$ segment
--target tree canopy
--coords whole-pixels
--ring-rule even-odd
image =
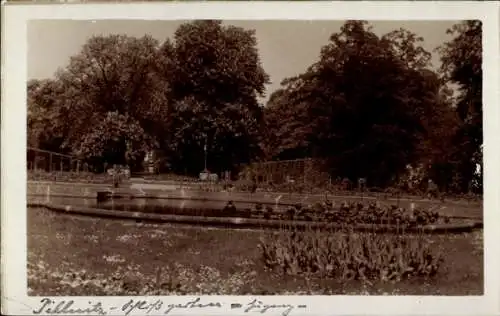
[[[170,98],[173,102],[171,120],[171,128],[173,132],[168,139],[171,156],[178,162],[172,165],[197,173],[204,164],[203,160],[205,145],[209,154],[208,167],[213,171],[222,171],[242,163],[246,163],[259,156],[260,143],[259,127],[263,120],[262,109],[256,99],[265,92],[265,84],[269,82],[269,78],[261,65],[256,42],[255,32],[232,26],[225,26],[219,21],[198,21],[182,25],[175,33],[173,46],[163,51],[173,52],[173,65],[166,74],[172,87]]]
[[[366,178],[368,186],[384,187],[398,184],[407,176],[409,166],[425,170],[425,179],[432,179],[441,189],[465,192],[473,186],[481,191],[482,175],[476,172],[476,165],[482,166],[482,27],[480,21],[463,21],[449,30],[452,39],[438,49],[442,65],[438,70],[431,65],[431,53],[422,48],[423,38],[405,29],[397,29],[381,36],[376,35],[366,21],[346,21],[340,30],[332,34],[321,50],[318,60],[297,76],[283,80],[281,88],[273,92],[264,108],[258,101],[264,95],[270,79],[260,61],[255,31],[227,25],[215,20],[187,22],[178,27],[173,37],[162,43],[148,35],[138,38],[125,35],[94,36],[87,41],[79,53],[71,57],[68,65],[56,73],[53,79],[28,81],[28,146],[77,155],[96,165],[119,163],[138,169],[147,151],[163,150],[174,172],[195,174],[203,169],[206,150],[208,169],[212,171],[235,170],[242,164],[257,160],[276,160],[318,157],[328,159],[331,176],[351,179]]]
[[[483,144],[482,87],[482,22],[477,20],[470,20],[455,25],[447,32],[453,36],[452,40],[444,44],[440,49],[442,64],[441,70],[443,79],[458,86],[458,96],[455,103],[455,108],[459,119],[449,155],[451,167],[454,171],[455,178],[453,182],[454,190],[462,192],[468,190],[471,185],[477,190],[482,190],[482,148]],[[477,165],[481,171],[477,173]]]
[[[331,159],[332,174],[354,180],[366,177],[370,186],[385,186],[396,181],[397,177],[405,172],[406,166],[418,160],[423,139],[428,139],[438,124],[434,118],[437,112],[449,110],[441,98],[439,77],[430,67],[430,54],[420,46],[421,38],[403,29],[379,37],[373,33],[367,23],[362,21],[347,21],[339,33],[332,34],[329,43],[322,48],[320,59],[301,75],[283,81],[284,88],[273,95],[268,104],[268,120],[280,121],[284,124],[273,125],[271,134],[293,136],[289,137],[279,137],[278,146],[271,146],[274,150],[273,157],[299,158],[313,156]]]
[[[257,98],[263,94],[269,79],[261,65],[254,32],[231,26],[225,26],[219,21],[196,21],[181,25],[176,32],[172,42],[169,38],[162,44],[148,35],[140,38],[123,35],[97,36],[90,38],[79,53],[71,58],[68,66],[58,72],[53,80],[31,82],[28,88],[30,108],[33,114],[29,116],[30,143],[34,146],[69,152],[84,158],[94,164],[128,164],[137,168],[148,150],[161,149],[169,153],[175,170],[196,173],[203,167],[203,153],[205,144],[210,155],[209,166],[217,172],[249,161],[259,154],[259,126],[263,118]],[[58,122],[54,130],[43,130],[53,118]],[[52,136],[57,137],[60,142],[45,143]]]

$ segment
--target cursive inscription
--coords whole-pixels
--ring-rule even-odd
[[[130,299],[127,303],[123,305],[121,309],[125,314],[127,316],[132,312],[137,311],[144,311],[148,314],[154,311],[159,311],[163,306],[163,302],[160,300],[153,301],[152,303],[142,300],[136,301],[132,299]]]
[[[294,308],[294,306],[289,304],[264,304],[262,301],[255,299],[249,303],[245,309],[245,313],[247,313],[251,311],[256,312],[263,314],[273,309],[284,309],[282,313],[280,314],[283,316],[288,316]]]
[[[72,300],[66,301],[64,300],[57,302],[48,298],[43,298],[41,301],[41,306],[34,310],[33,309],[33,314],[59,314],[63,315],[80,314],[89,314],[106,315],[101,302],[91,303],[93,302],[88,302],[88,306],[84,307],[80,306],[75,306],[75,302]]]
[[[122,305],[109,306],[103,307],[103,302],[98,301],[62,300],[55,300],[48,298],[43,298],[38,306],[31,312],[35,315],[93,315],[104,316],[108,314],[128,316],[137,315],[167,315],[173,312],[181,310],[189,311],[197,315],[204,312],[201,311],[211,308],[219,309],[223,307],[223,303],[211,301],[204,301],[199,297],[183,303],[170,303],[160,299],[143,300],[129,299]],[[279,312],[281,316],[289,316],[292,311],[296,309],[306,308],[306,305],[274,304],[265,303],[258,299],[254,299],[245,305],[240,303],[233,303],[229,306],[232,310],[242,308],[244,313],[252,313],[263,314],[267,313],[272,314]]]
[[[200,298],[196,298],[195,300],[187,302],[188,303],[182,304],[170,304],[168,305],[166,310],[165,310],[164,314],[169,314],[172,310],[177,309],[190,309],[194,308],[198,309],[209,308],[221,308],[222,304],[218,302],[216,302],[200,303],[201,299]]]

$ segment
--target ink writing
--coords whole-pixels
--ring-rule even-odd
[[[153,301],[152,303],[142,300],[136,301],[132,299],[127,302],[127,303],[123,305],[121,309],[125,314],[127,316],[131,313],[137,311],[143,311],[147,313],[148,314],[154,311],[158,311],[162,308],[163,304],[164,303],[160,300]]]
[[[38,306],[32,311],[34,315],[93,315],[104,316],[112,312],[113,315],[122,315],[126,316],[139,315],[167,315],[180,310],[191,311],[198,314],[203,310],[212,309],[219,309],[223,307],[222,303],[214,301],[204,301],[199,297],[183,303],[168,303],[160,299],[144,300],[129,299],[122,305],[117,305],[104,307],[103,302],[93,301],[56,300],[48,298],[43,298]],[[305,308],[305,305],[276,304],[270,304],[254,298],[251,302],[245,305],[240,303],[231,303],[230,309],[242,308],[244,312],[250,314],[254,313],[263,314],[267,313],[275,315],[278,311],[281,316],[289,316],[292,311],[296,308]]]
[[[104,310],[101,302],[94,303],[89,301],[87,306],[83,306],[79,303],[80,307],[76,305],[75,301],[71,300],[62,300],[58,302],[48,298],[43,298],[40,302],[41,304],[38,308],[33,310],[33,314],[59,314],[63,315],[80,314],[105,315],[107,314]]]
[[[289,304],[264,304],[262,301],[255,299],[249,303],[245,309],[245,313],[247,313],[251,311],[256,312],[263,314],[271,310],[278,309],[279,309],[283,310],[281,314],[283,316],[288,316],[294,308],[294,306]]]
[[[196,298],[195,300],[187,302],[188,303],[182,304],[169,304],[167,308],[164,313],[165,314],[169,314],[172,310],[177,309],[190,309],[194,308],[198,309],[209,308],[221,308],[222,304],[218,302],[216,302],[200,303],[201,299],[200,298]]]

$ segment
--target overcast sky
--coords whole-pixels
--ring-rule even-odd
[[[161,42],[168,38],[172,38],[176,29],[182,21],[111,20],[87,21],[57,20],[30,21],[28,29],[28,79],[39,79],[52,77],[56,70],[67,65],[69,61],[69,57],[78,53],[88,38],[94,35],[125,34],[138,37],[149,34]],[[225,23],[256,30],[261,61],[272,82],[267,88],[267,96],[279,87],[282,79],[302,73],[309,65],[318,60],[321,47],[328,43],[329,36],[333,33],[339,31],[344,21],[226,21]],[[456,21],[369,21],[377,35],[382,35],[396,29],[405,28],[424,38],[424,48],[433,53],[433,67],[439,67],[439,57],[433,50],[451,38],[445,33]]]

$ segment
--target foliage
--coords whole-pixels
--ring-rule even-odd
[[[310,142],[309,138],[313,135],[306,102],[295,104],[291,92],[292,87],[278,89],[271,95],[264,112],[265,116],[266,138],[264,144],[268,159],[294,159],[308,157],[312,155]]]
[[[170,49],[163,49],[173,54],[173,65],[166,74],[172,87],[170,97],[174,101],[171,129],[172,133],[168,135],[169,148],[175,162],[173,167],[178,171],[188,171],[188,173],[198,173],[204,164],[204,149],[206,145],[208,169],[216,172],[230,170],[241,163],[246,163],[260,155],[259,143],[260,139],[259,127],[262,121],[262,110],[257,101],[257,97],[263,94],[268,78],[260,63],[255,32],[232,26],[225,26],[219,21],[197,21],[181,25],[175,33],[174,42]]]
[[[59,110],[60,96],[63,92],[60,82],[51,79],[39,80],[34,79],[29,81],[27,85],[27,108],[27,138],[28,146],[55,151],[61,151],[61,146],[64,140],[64,121]]]
[[[325,278],[337,278],[344,281],[355,280],[399,281],[405,279],[417,277],[432,277],[436,275],[443,260],[443,254],[438,250],[432,248],[427,236],[423,235],[412,236],[406,235],[364,234],[325,232],[311,230],[303,233],[292,231],[287,231],[288,234],[270,234],[262,239],[259,245],[264,265],[270,269],[278,270],[285,274],[292,275],[304,274],[309,275],[317,274]]]
[[[431,67],[431,54],[422,47],[423,38],[405,29],[397,29],[379,37],[365,21],[347,21],[338,32],[333,33],[321,52],[319,59],[298,76],[284,80],[281,87],[271,95],[266,107],[259,105],[258,98],[263,97],[269,78],[261,64],[255,31],[224,24],[220,21],[204,20],[181,24],[173,36],[162,43],[148,35],[139,38],[123,35],[95,36],[87,41],[79,53],[71,57],[68,65],[56,73],[53,79],[28,81],[28,145],[52,151],[79,155],[98,172],[103,164],[128,164],[132,171],[143,169],[142,161],[146,152],[159,151],[163,153],[161,164],[178,174],[197,175],[207,162],[208,170],[218,173],[229,169],[235,175],[245,163],[262,160],[282,160],[312,157],[329,161],[325,174],[355,183],[359,178],[367,178],[366,186],[411,191],[424,191],[429,179],[443,192],[464,193],[470,191],[482,193],[482,26],[480,21],[466,21],[455,25],[449,32],[453,38],[439,49],[442,65],[438,73]],[[268,187],[290,191],[313,191],[309,186],[325,186],[323,176],[309,169],[304,183],[279,185],[274,178]],[[414,170],[419,170],[418,181],[415,177]],[[303,184],[315,179],[315,184]]]
[[[382,205],[378,202],[373,202],[366,204],[359,202],[344,202],[337,205],[330,201],[326,201],[304,206],[300,204],[293,206],[289,206],[285,211],[277,209],[271,209],[269,218],[280,219],[306,221],[321,221],[346,225],[369,224],[396,225],[402,229],[405,227],[414,227],[437,223],[440,219],[447,221],[447,217],[440,217],[438,212],[434,208],[426,209],[421,208],[407,209],[394,205]],[[255,208],[249,215],[262,215],[263,211],[258,209],[256,205]]]
[[[44,111],[38,120],[45,120],[44,128],[52,120],[55,124],[54,130],[62,141],[53,150],[70,152],[75,155],[81,155],[92,164],[103,160],[111,164],[127,162],[133,164],[145,150],[154,147],[154,139],[158,136],[153,133],[155,126],[164,119],[165,101],[159,85],[163,83],[157,75],[158,59],[157,52],[158,42],[149,36],[138,38],[121,35],[112,35],[108,36],[95,36],[89,39],[80,52],[71,58],[68,66],[58,71],[54,79],[48,82],[55,88],[46,87],[43,96],[39,96],[39,89],[29,87],[29,99],[34,109],[28,120],[35,120],[36,111]],[[151,142],[141,142],[146,138],[151,138]],[[118,137],[124,138],[121,140],[109,141]],[[42,110],[50,105],[50,111]],[[119,125],[132,123],[130,127]],[[121,143],[127,142],[126,146]]]
[[[277,135],[285,135],[273,156],[286,154],[287,158],[297,158],[309,155],[331,158],[332,171],[335,176],[346,177],[352,181],[365,176],[370,186],[387,186],[403,173],[407,165],[417,160],[420,141],[430,132],[435,124],[430,122],[439,101],[439,83],[437,75],[429,69],[429,54],[419,45],[422,39],[405,30],[396,31],[381,37],[376,36],[363,21],[347,21],[338,33],[331,34],[330,41],[322,50],[320,60],[314,64],[303,74],[283,81],[284,88],[273,95],[268,105],[268,120],[286,122],[275,126]],[[294,124],[298,124],[302,128],[296,129]],[[285,143],[290,139],[294,139],[292,143]],[[288,105],[288,111],[281,110]]]
[[[58,71],[53,80],[30,82],[28,89],[30,110],[29,115],[30,145],[60,152],[64,151],[83,156],[89,163],[98,164],[104,161],[110,164],[127,162],[134,169],[140,168],[140,163],[146,151],[161,149],[169,156],[175,171],[197,174],[203,166],[203,147],[207,147],[209,166],[216,171],[231,169],[260,155],[260,126],[262,119],[262,111],[256,99],[263,94],[268,77],[262,68],[256,46],[255,32],[232,26],[223,26],[220,21],[195,21],[183,24],[178,28],[172,42],[169,38],[162,44],[149,36],[137,38],[124,35],[94,36],[87,41],[80,52],[71,58],[67,67]],[[47,128],[53,121],[57,122],[53,128]],[[115,131],[106,131],[107,127]]]
[[[86,183],[99,184],[108,184],[112,182],[112,176],[106,173],[97,174],[90,172],[47,172],[37,170],[39,171],[29,171],[27,174],[28,180],[33,181],[45,181],[64,182]]]
[[[89,160],[104,166],[104,162],[112,162],[115,164],[129,164],[141,160],[149,148],[153,147],[152,140],[148,138],[146,134],[137,121],[134,120],[127,115],[122,115],[117,112],[107,112],[102,121],[96,123],[86,134],[82,135],[72,144],[74,151],[78,156],[85,157]]]
[[[466,192],[472,190],[482,192],[482,172],[483,168],[482,155],[483,143],[482,110],[482,21],[474,20],[472,21],[465,21],[455,25],[447,32],[455,37],[440,48],[442,64],[441,70],[443,74],[443,79],[458,86],[458,96],[456,102],[456,112],[459,119],[459,123],[453,138],[453,149],[448,156],[455,174],[453,191]],[[476,172],[476,166],[480,166],[480,173]]]

